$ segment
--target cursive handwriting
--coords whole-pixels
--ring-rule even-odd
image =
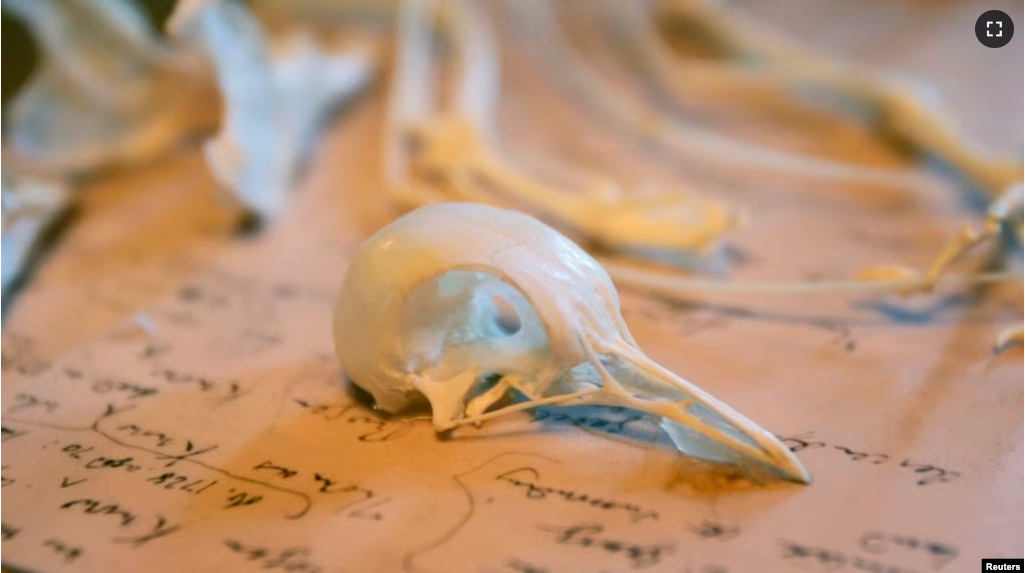
[[[278,473],[277,477],[284,479],[288,479],[298,475],[298,471],[289,469],[284,467],[273,464],[271,461],[266,461],[259,464],[252,469],[257,470],[271,470]]]
[[[132,513],[123,508],[117,502],[105,502],[90,498],[83,498],[69,501],[62,504],[59,509],[81,509],[85,514],[111,515],[116,516],[119,520],[121,526],[127,526],[132,524],[136,520],[136,516]]]
[[[95,447],[88,447],[79,443],[72,443],[63,447],[62,451],[70,457],[77,460],[84,461],[83,466],[87,469],[115,469],[131,473],[142,469],[140,465],[134,462],[134,457],[112,458],[105,456],[93,456],[89,453],[95,451]]]
[[[791,437],[777,436],[791,451],[796,453],[806,450],[823,449],[839,452],[853,462],[865,462],[872,465],[882,465],[893,461],[888,454],[864,452],[853,448],[813,440],[807,436]],[[898,464],[900,468],[907,468],[917,475],[916,485],[925,486],[940,483],[948,483],[961,477],[960,472],[945,469],[935,465],[913,462],[909,459],[905,459]]]
[[[113,543],[119,543],[128,544],[136,548],[156,539],[166,536],[181,529],[181,524],[173,525],[169,524],[164,517],[158,515],[155,523],[152,529],[148,532],[138,536],[118,537],[113,539]]]
[[[135,424],[126,424],[116,428],[115,432],[134,437],[139,437],[162,450],[159,457],[170,460],[164,467],[170,467],[181,461],[209,452],[219,447],[215,444],[207,447],[197,447],[192,440],[172,436],[163,432],[141,427]],[[162,451],[165,448],[174,448],[174,453]]]
[[[705,520],[701,525],[692,528],[693,532],[703,539],[717,539],[721,541],[726,541],[739,535],[741,528],[734,526],[727,526],[720,523]]]
[[[675,549],[672,544],[642,545],[612,539],[596,537],[605,529],[599,524],[589,523],[566,527],[556,526],[538,526],[541,530],[557,534],[555,541],[560,544],[598,549],[611,554],[624,556],[633,568],[642,568],[657,565],[665,554],[670,553]]]
[[[522,467],[496,475],[496,480],[505,482],[523,490],[527,498],[532,500],[559,499],[569,502],[579,503],[605,510],[621,510],[630,513],[632,521],[636,522],[646,519],[658,519],[658,513],[652,510],[647,510],[636,505],[596,497],[590,494],[571,490],[540,485],[536,482],[540,477],[538,470],[532,467]]]
[[[298,477],[300,481],[311,479],[318,488],[316,492],[324,494],[351,493],[358,494],[359,499],[355,502],[346,503],[336,511],[340,511],[375,497],[375,492],[362,486],[355,482],[342,482],[314,471],[311,475],[267,460],[253,467],[253,471],[266,471],[273,472],[276,478],[286,480]],[[354,511],[350,515],[358,517],[366,517],[381,520],[380,513],[375,513],[372,518],[369,514],[354,515]],[[381,505],[388,500],[379,500],[373,507]]]
[[[859,541],[860,547],[867,552],[877,554],[883,554],[893,551],[904,551],[919,552],[931,557],[936,568],[940,568],[956,558],[959,554],[958,548],[950,544],[920,539],[913,536],[885,533],[874,531],[863,534]]]
[[[818,569],[822,571],[831,571],[841,568],[848,568],[858,571],[865,571],[871,573],[915,573],[912,570],[871,560],[855,555],[849,555],[839,551],[809,546],[786,540],[779,540],[783,559],[798,562],[805,566]]]
[[[412,430],[413,425],[405,421],[391,421],[364,414],[345,416],[354,410],[359,410],[360,406],[354,403],[318,403],[304,399],[293,399],[294,403],[305,409],[308,413],[319,416],[326,421],[344,421],[345,423],[370,427],[368,431],[363,431],[356,437],[361,442],[386,442],[400,438]]]
[[[267,570],[279,569],[291,573],[320,573],[325,570],[312,562],[310,556],[311,550],[306,547],[291,547],[280,550],[275,550],[256,545],[248,545],[234,539],[225,539],[223,545],[233,552],[259,565],[260,569]]]
[[[92,387],[93,392],[97,394],[121,393],[126,395],[128,400],[132,400],[146,397],[156,395],[159,391],[155,388],[144,386],[130,382],[107,379],[103,379],[94,383]]]
[[[194,385],[203,393],[209,393],[214,404],[218,406],[240,398],[251,393],[250,389],[245,391],[237,381],[216,381],[204,376],[184,372],[166,367],[158,367],[153,370],[152,375],[159,380],[169,384]]]
[[[51,549],[56,553],[63,556],[66,562],[74,562],[83,552],[82,548],[71,545],[59,540],[50,538],[43,543],[43,547],[47,547]]]
[[[17,394],[14,400],[14,404],[5,411],[12,413],[24,410],[41,408],[47,413],[51,412],[59,407],[58,403],[54,400],[44,399],[40,398],[34,394],[21,392]]]

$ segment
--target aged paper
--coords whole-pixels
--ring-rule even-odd
[[[331,312],[348,258],[360,241],[393,217],[378,176],[382,91],[346,113],[332,129],[280,223],[256,235],[238,236],[231,216],[214,204],[213,182],[194,151],[95,183],[86,191],[82,216],[6,314],[3,350],[3,562],[11,569],[46,572],[168,571],[421,572],[454,573],[864,571],[901,573],[975,570],[981,558],[1022,555],[1023,393],[1020,351],[992,352],[996,332],[1022,319],[1020,282],[974,291],[949,291],[908,301],[893,298],[705,296],[682,302],[624,290],[623,313],[638,342],[655,360],[711,392],[783,438],[812,472],[813,485],[751,484],[726,469],[678,455],[649,419],[618,409],[545,408],[438,436],[424,417],[382,418],[344,377],[331,348]],[[934,194],[765,184],[722,191],[753,211],[756,220],[730,237],[731,272],[738,277],[766,279],[832,277],[880,260],[925,261],[967,214],[954,196],[938,182]],[[612,156],[627,173],[645,172],[643,154],[633,163],[615,151],[615,139],[565,142],[554,124],[546,145],[577,157]],[[844,152],[876,162],[898,161],[865,135],[844,131]],[[502,120],[526,149],[543,136],[522,128],[522,109],[515,86]],[[587,123],[541,98],[567,127]],[[663,164],[665,178],[679,174]]]

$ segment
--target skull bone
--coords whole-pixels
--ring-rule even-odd
[[[434,427],[440,431],[540,404],[625,406],[663,417],[662,426],[682,451],[718,461],[732,462],[745,455],[769,465],[791,480],[808,481],[806,470],[776,438],[700,389],[657,365],[641,352],[620,315],[617,290],[598,262],[560,233],[528,215],[481,204],[443,203],[419,208],[380,230],[355,253],[342,287],[334,318],[335,349],[351,381],[372,395],[378,407],[393,414],[427,400],[432,410]],[[519,393],[526,401],[491,410]]]

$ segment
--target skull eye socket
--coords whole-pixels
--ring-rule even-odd
[[[404,361],[409,372],[428,373],[436,379],[446,379],[469,367],[484,373],[533,371],[550,358],[547,329],[529,300],[516,286],[489,272],[472,269],[454,269],[422,282],[410,291],[405,301],[401,325]]]
[[[493,312],[491,316],[492,321],[492,325],[497,335],[504,336],[512,336],[521,330],[522,324],[519,314],[511,302],[502,296],[497,294],[490,297],[490,302]]]

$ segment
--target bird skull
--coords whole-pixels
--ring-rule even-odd
[[[656,364],[637,347],[620,314],[618,295],[608,275],[593,258],[560,233],[526,214],[478,204],[444,203],[423,207],[395,221],[371,237],[354,256],[343,285],[334,318],[335,345],[340,362],[352,381],[373,396],[379,408],[394,414],[426,400],[432,409],[434,427],[439,431],[544,404],[564,406],[585,404],[628,407],[662,418],[662,427],[683,452],[708,459],[738,463],[753,460],[767,465],[788,480],[807,482],[810,478],[798,460],[777,438],[707,393]]]

